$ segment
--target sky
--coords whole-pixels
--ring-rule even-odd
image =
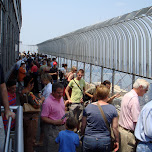
[[[22,10],[22,26],[20,36],[20,40],[22,44],[27,45],[35,45],[42,42],[74,31],[81,28],[105,21],[114,17],[120,16],[133,11],[139,10],[139,9],[152,6],[152,0],[21,0]]]

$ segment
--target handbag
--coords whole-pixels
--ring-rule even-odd
[[[23,112],[39,112],[42,110],[39,108],[35,108],[32,106],[40,106],[40,104],[38,100],[39,99],[35,99],[38,97],[34,96],[34,94],[30,92],[27,94],[26,95],[26,102],[28,103],[24,103],[23,108]],[[33,100],[34,101],[31,100],[32,98]],[[30,104],[29,102],[30,100]]]
[[[27,99],[28,103],[32,105],[33,106],[34,105],[39,106],[40,104],[39,100],[41,100],[35,96],[32,92],[28,92],[30,93],[27,93]]]
[[[23,112],[40,112],[40,108],[36,109],[30,104],[28,103],[24,103],[23,108]]]
[[[109,124],[103,110],[102,109],[102,108],[97,101],[97,105],[103,118],[108,129],[111,135],[111,150],[112,152],[115,148],[114,143],[116,142],[114,136],[112,129],[110,129]]]
[[[87,96],[89,95],[83,94],[83,101],[87,101],[91,100],[91,97]]]

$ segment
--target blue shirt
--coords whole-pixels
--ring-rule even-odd
[[[147,142],[152,141],[152,100],[146,104],[141,111],[136,125],[135,131],[135,135],[137,139],[143,142]]]
[[[51,67],[53,67],[53,62],[55,61],[53,61],[49,64],[51,64]]]
[[[80,146],[79,145],[79,138],[78,134],[77,134],[72,131],[68,130],[62,130],[64,131],[60,131],[56,139],[55,138],[56,143],[59,143],[59,152],[76,152],[76,147]]]
[[[87,119],[87,124],[85,130],[85,135],[87,136],[91,136],[97,138],[110,138],[110,133],[101,114],[101,113],[97,105],[91,104],[90,104],[84,109],[83,116],[85,116]],[[118,116],[117,113],[116,109],[113,105],[109,104],[105,105],[103,105],[101,106],[103,110],[109,124],[111,124],[113,119],[113,118]]]

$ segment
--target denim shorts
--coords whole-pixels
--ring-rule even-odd
[[[83,152],[110,152],[111,148],[111,139],[110,137],[108,138],[109,137],[105,138],[97,138],[89,136],[84,136],[83,143]]]

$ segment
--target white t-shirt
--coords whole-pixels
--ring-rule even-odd
[[[51,82],[49,83],[44,87],[42,95],[43,97],[44,95],[45,99],[52,93],[52,86]]]

